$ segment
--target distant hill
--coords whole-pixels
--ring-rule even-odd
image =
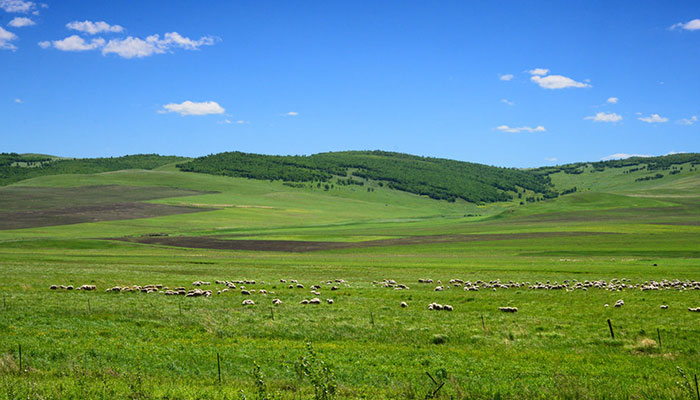
[[[0,186],[6,185],[37,176],[67,174],[84,174],[105,172],[129,169],[153,169],[170,163],[183,161],[187,158],[174,156],[163,156],[152,154],[129,155],[120,157],[98,158],[68,159],[45,155],[33,154],[0,153]]]
[[[552,190],[548,176],[518,169],[494,167],[480,164],[437,158],[415,156],[406,154],[380,151],[349,151],[323,153],[307,156],[276,156],[234,152],[221,153],[195,159],[177,166],[183,171],[267,180],[281,180],[293,184],[323,185],[330,184],[351,185],[363,185],[366,178],[391,188],[430,197],[434,199],[452,201],[459,199],[476,203],[510,201],[516,193],[528,190],[544,198],[557,196]]]

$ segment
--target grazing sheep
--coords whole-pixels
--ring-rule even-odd
[[[284,303],[280,300],[281,299],[276,298],[272,300],[272,304],[277,305]]]
[[[79,290],[92,291],[96,289],[96,286],[94,285],[83,285],[76,289]]]
[[[434,291],[442,291],[444,290],[443,286],[438,286],[434,288]]]
[[[281,284],[282,283],[286,283],[287,281],[284,279],[280,279]]]
[[[689,306],[688,311],[693,312],[700,312],[700,307],[698,307],[694,308],[690,307]]]
[[[50,288],[51,290],[55,290],[59,287],[56,285],[51,285]]]
[[[451,305],[447,305],[447,304],[443,306],[443,309],[446,311],[453,311],[453,307]]]
[[[68,290],[72,290],[75,288],[71,285],[70,285],[65,288]]]
[[[499,307],[498,309],[503,312],[514,313],[518,311],[517,307]]]
[[[670,306],[663,304],[665,305],[661,305],[660,308],[661,309],[668,309],[669,307]]]
[[[333,304],[334,302],[334,300],[329,298],[327,299],[326,300],[328,304]]]
[[[318,298],[313,298],[309,300],[309,304],[320,304],[321,302],[322,301]]]
[[[339,287],[337,286],[332,286],[330,290],[333,291],[335,291],[339,289]]]
[[[302,289],[304,288],[303,284],[296,284],[296,288],[300,288]]]
[[[405,302],[401,302],[400,305],[403,309],[404,308],[408,307],[408,304]]]
[[[623,306],[625,305],[624,300],[620,299],[615,303],[614,307],[618,308]]]
[[[266,291],[268,290],[262,289],[258,291],[258,293],[263,295],[267,295],[268,292]]]
[[[311,293],[317,296],[320,296],[320,292],[316,291],[317,290],[312,290]]]
[[[431,310],[443,310],[444,308],[444,306],[438,303],[432,303],[428,305],[428,309]]]
[[[304,299],[300,301],[300,304],[309,304],[309,300],[308,299]]]
[[[241,290],[240,294],[241,293],[243,295],[250,295],[251,293],[250,291],[246,290]]]
[[[246,299],[242,301],[242,305],[244,306],[255,305],[254,301],[251,299]]]

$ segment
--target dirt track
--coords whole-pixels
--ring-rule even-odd
[[[280,240],[227,240],[211,236],[193,237],[129,237],[113,239],[128,242],[179,247],[230,250],[297,252],[308,252],[326,250],[375,247],[427,244],[506,240],[555,237],[569,237],[608,234],[603,232],[538,232],[536,233],[487,234],[415,236],[410,237],[357,242],[292,241]]]

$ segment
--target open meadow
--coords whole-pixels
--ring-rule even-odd
[[[578,192],[535,202],[500,202],[478,205],[460,200],[448,202],[391,189],[367,179],[364,187],[300,188],[269,181],[181,172],[172,163],[155,169],[38,176],[0,189],[3,208],[0,235],[0,398],[183,399],[413,398],[474,399],[538,398],[693,399],[697,392],[694,374],[700,374],[700,312],[688,311],[700,304],[700,173],[688,170],[659,180],[634,181],[646,173],[613,168],[578,175],[554,174],[551,180],[560,191],[578,185]],[[120,203],[119,213],[102,214]],[[192,295],[165,294],[179,289]],[[52,223],[58,215],[68,222]]]

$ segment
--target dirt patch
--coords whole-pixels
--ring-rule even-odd
[[[108,186],[90,186],[70,188],[28,187],[4,187],[0,189],[0,230],[18,229],[92,222],[145,218],[177,214],[207,211],[212,209],[145,203],[141,201],[163,198],[195,195],[209,193],[183,189],[163,187],[141,187],[110,185]]]
[[[508,240],[554,237],[569,237],[608,234],[603,232],[537,232],[535,233],[488,234],[415,236],[411,237],[355,242],[294,241],[282,240],[227,240],[211,236],[193,237],[133,237],[117,238],[116,240],[138,243],[193,248],[217,249],[224,250],[268,251],[289,252],[308,252],[324,250],[376,247],[445,243]]]

